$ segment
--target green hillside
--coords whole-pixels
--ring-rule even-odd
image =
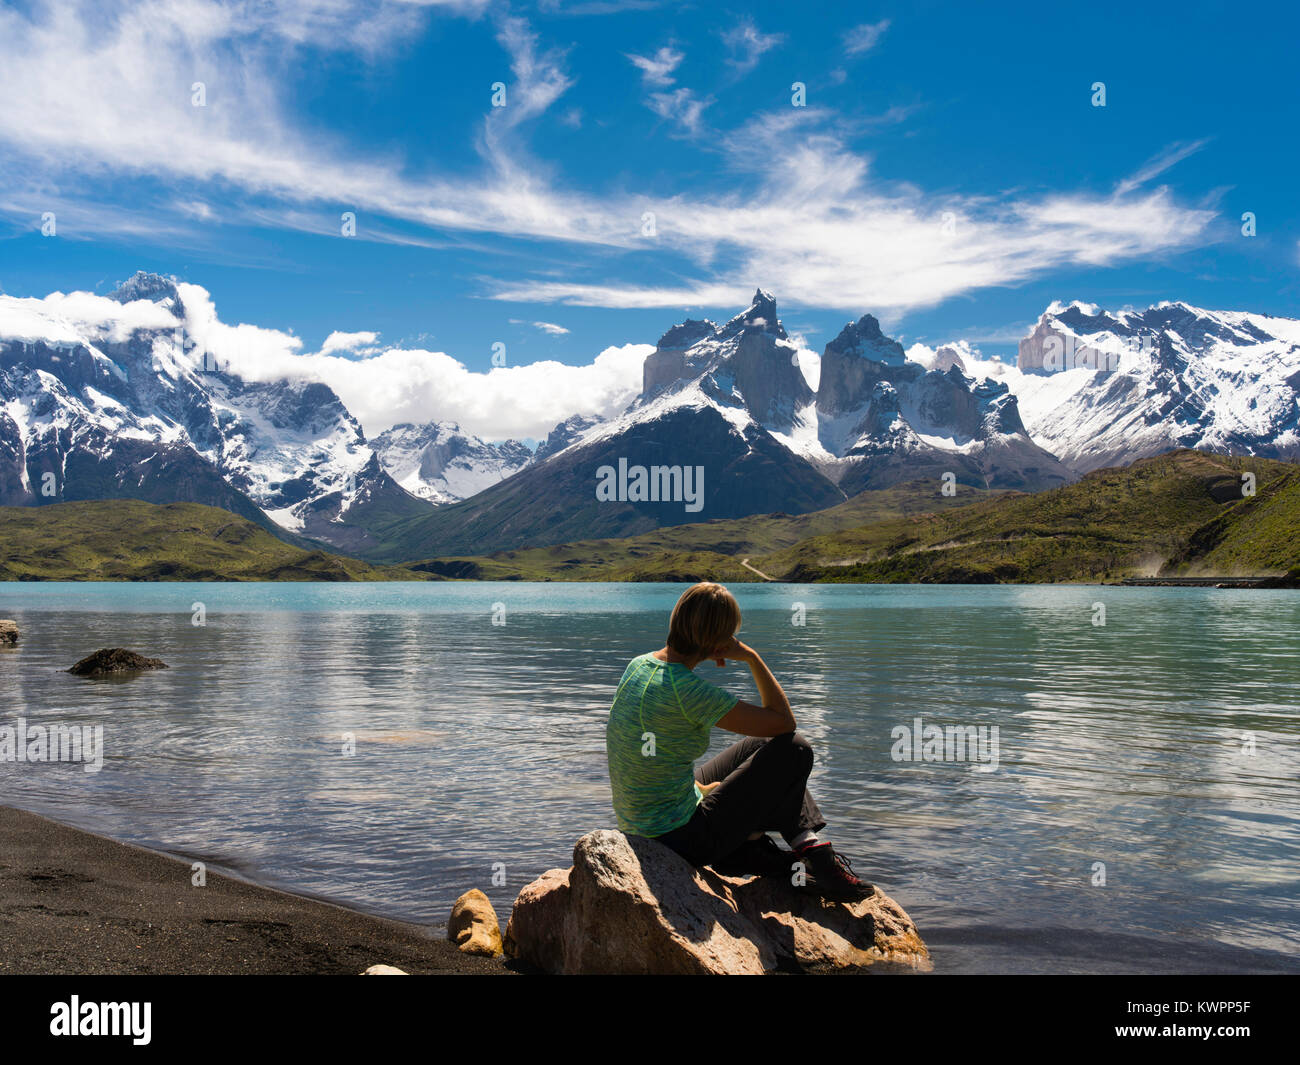
[[[1292,467],[1288,472],[1257,488],[1256,495],[1237,503],[1200,528],[1191,536],[1185,549],[1175,554],[1165,571],[1170,574],[1193,576],[1208,574],[1230,576],[1272,571],[1291,571],[1300,565],[1300,468]]]
[[[944,497],[932,479],[859,494],[829,509],[798,515],[770,514],[667,527],[622,539],[597,539],[577,541],[555,546],[497,552],[487,556],[458,556],[408,563],[409,567],[456,579],[521,580],[680,581],[696,579],[727,581],[762,580],[739,563],[746,557],[769,554],[812,537],[890,519],[908,519],[964,505],[989,496],[987,491],[959,484],[953,497]]]
[[[0,580],[204,581],[349,581],[430,579],[429,573],[416,573],[397,567],[377,567],[354,559],[290,546],[251,522],[221,509],[193,503],[155,504],[134,500],[105,500],[0,509]]]
[[[956,497],[943,497],[932,480],[865,492],[832,508],[796,516],[772,514],[659,529],[624,539],[585,540],[551,547],[428,560],[392,567],[286,544],[250,521],[220,509],[189,503],[159,505],[133,500],[73,502],[33,508],[0,508],[0,580],[132,580],[343,581],[457,579],[481,580],[722,581],[735,583],[770,578],[793,581],[955,583],[1104,581],[1133,576],[1300,576],[1300,466],[1264,459],[1226,457],[1185,450],[1090,474],[1077,483],[1037,494],[988,493],[960,485]],[[1255,475],[1255,495],[1242,496],[1242,473]]]
[[[1228,457],[1184,450],[1096,472],[1076,483],[1037,494],[1008,492],[990,495],[962,486],[956,499],[944,499],[931,480],[860,495],[834,508],[795,517],[771,515],[663,529],[622,540],[579,541],[554,547],[411,563],[416,568],[455,579],[689,581],[708,579],[737,582],[771,579],[794,581],[958,583],[1106,581],[1132,576],[1277,576],[1300,567],[1300,467],[1274,460]],[[1255,473],[1256,495],[1243,497],[1241,474]]]
[[[1297,514],[1294,465],[1264,459],[1229,457],[1184,450],[1089,474],[1076,483],[1035,495],[1020,495],[980,503],[916,521],[889,521],[809,540],[752,562],[772,576],[788,580],[947,583],[1094,581],[1125,577],[1185,574],[1248,575],[1281,574],[1300,564],[1293,527]],[[1242,473],[1254,472],[1257,495],[1243,498]],[[1290,521],[1290,536],[1275,534]]]

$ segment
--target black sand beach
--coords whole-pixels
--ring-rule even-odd
[[[193,887],[187,862],[71,828],[25,811],[0,806],[0,974],[358,974],[373,964],[389,964],[413,974],[510,975],[507,962],[462,954],[436,929],[396,922],[250,884],[208,871],[205,887]]]

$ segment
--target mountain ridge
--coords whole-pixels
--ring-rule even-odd
[[[1115,313],[1082,302],[1050,304],[1020,344],[1015,366],[987,358],[965,341],[904,350],[869,313],[849,322],[824,348],[817,388],[810,387],[772,294],[759,287],[749,305],[722,323],[690,318],[666,330],[642,366],[642,391],[618,416],[576,414],[563,420],[534,452],[517,441],[484,442],[450,421],[396,424],[370,438],[330,386],[309,378],[254,382],[230,373],[219,352],[199,352],[184,335],[189,313],[177,280],[138,271],[108,296],[122,310],[88,323],[61,313],[62,303],[0,296],[0,506],[113,497],[209,503],[231,510],[286,540],[383,560],[556,543],[579,536],[624,536],[699,520],[677,500],[596,499],[599,470],[620,465],[702,473],[705,514],[720,519],[778,510],[813,512],[867,491],[917,479],[1036,492],[1065,484],[1094,469],[1187,446],[1286,459],[1300,456],[1300,321],[1241,312],[1208,311],[1175,301]]]

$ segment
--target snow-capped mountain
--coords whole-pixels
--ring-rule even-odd
[[[404,423],[396,425],[373,438],[370,443],[385,471],[408,493],[436,504],[456,502],[471,497],[517,472],[533,460],[534,455],[524,443],[513,440],[492,444],[465,432],[455,423],[432,422],[421,426]]]
[[[1076,475],[1183,447],[1292,460],[1300,456],[1300,321],[1255,313],[1207,310],[1179,302],[1163,302],[1147,309],[1109,312],[1088,303],[1051,304],[1020,343],[1015,365],[983,357],[977,349],[961,341],[926,355],[918,344],[909,354],[935,369],[958,360],[965,371],[1004,384],[1016,399],[1028,436],[1058,457]]]
[[[791,430],[814,396],[796,362],[797,346],[789,340],[777,316],[774,298],[760,290],[749,307],[721,326],[709,321],[688,321],[665,332],[643,366],[643,391],[622,415],[583,426],[571,420],[558,428],[538,452],[539,459],[509,479],[460,504],[443,508],[404,529],[405,542],[391,547],[395,558],[484,552],[522,544],[553,544],[576,539],[625,536],[663,526],[777,511],[800,513],[840,503],[845,494],[806,458],[787,447],[774,433]],[[639,496],[635,490],[619,491],[616,498],[598,498],[601,470],[637,470],[679,471],[669,498]],[[686,499],[684,478],[695,473],[690,487],[699,489],[699,499]]]
[[[871,315],[849,324],[825,349],[818,391],[814,392],[800,368],[798,345],[788,338],[772,295],[758,289],[749,307],[722,325],[706,320],[688,320],[666,331],[644,363],[642,392],[622,415],[584,425],[571,420],[558,428],[530,464],[504,483],[411,525],[411,537],[392,556],[480,553],[523,543],[544,544],[584,538],[625,536],[661,526],[779,511],[801,513],[832,505],[863,489],[928,478],[938,487],[945,472],[966,483],[1036,489],[1065,483],[1071,474],[1027,435],[1007,385],[990,379],[975,381],[954,364],[942,372],[908,360],[901,346],[883,335]],[[603,499],[596,490],[601,470],[699,470],[702,483],[700,500],[627,494]]]
[[[604,420],[598,416],[574,415],[555,427],[535,450],[533,457],[534,462],[540,462],[566,448],[589,430]]]
[[[876,319],[869,315],[849,324],[824,348],[818,389],[814,394],[798,365],[798,346],[789,339],[777,315],[775,297],[759,289],[749,307],[721,327],[707,320],[689,320],[667,331],[645,362],[642,394],[623,416],[584,432],[569,447],[582,446],[625,433],[632,424],[659,420],[670,410],[715,410],[739,436],[769,439],[837,486],[842,496],[903,481],[940,476],[947,471],[967,483],[1038,490],[1068,482],[1071,473],[1029,437],[1007,385],[987,377],[979,381],[963,372],[958,349],[945,349],[941,368],[929,369],[908,359],[901,345],[883,334]]]
[[[368,513],[414,516],[429,506],[400,489],[382,469],[356,421],[328,386],[309,380],[249,383],[225,371],[186,341],[187,311],[175,282],[140,272],[108,297],[122,308],[92,322],[57,315],[44,301],[4,298],[0,310],[0,504],[19,505],[82,499],[133,497],[157,502],[194,501],[225,507],[267,525],[356,551],[373,545]]]
[[[803,431],[793,435],[788,443],[818,464],[849,494],[913,479],[936,478],[951,472],[959,481],[986,486],[1036,490],[1065,484],[1071,473],[1033,440],[1021,421],[1016,398],[1003,382],[968,375],[959,351],[953,347],[941,348],[931,369],[909,359],[900,344],[883,334],[875,317],[866,315],[847,325],[825,348],[815,406],[801,415]]]
[[[1300,321],[1244,312],[1210,311],[1178,302],[1164,302],[1145,310],[1113,313],[1079,302],[1051,305],[1020,345],[1016,369],[1002,370],[1002,378],[1018,396],[1028,432],[1078,474],[1183,447],[1292,460],[1300,458]]]
[[[778,511],[801,513],[832,505],[859,491],[914,480],[936,482],[948,472],[964,483],[1038,491],[1095,469],[1182,447],[1300,459],[1300,321],[1243,312],[1208,311],[1180,303],[1112,313],[1084,304],[1052,304],[1021,343],[1016,365],[985,357],[967,341],[905,350],[869,314],[847,324],[824,348],[816,390],[809,385],[771,294],[758,290],[749,306],[724,324],[692,319],[670,328],[643,362],[641,394],[614,418],[575,414],[557,426],[533,454],[520,442],[488,443],[449,423],[399,424],[371,440],[331,388],[314,379],[244,380],[187,340],[196,331],[184,298],[203,291],[140,272],[105,299],[80,292],[37,300],[0,296],[0,506],[129,496],[155,502],[195,501],[230,509],[290,538],[311,538],[379,561],[397,561],[637,533],[661,526]],[[653,496],[637,486],[637,470],[656,471]]]

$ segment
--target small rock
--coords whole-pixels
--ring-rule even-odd
[[[709,868],[698,869],[658,842],[604,829],[582,837],[575,846],[573,868],[551,870],[522,890],[515,903],[505,936],[506,953],[552,973],[759,974],[797,967],[846,968],[888,963],[928,969],[930,956],[912,921],[897,903],[882,893],[852,905],[830,902],[800,891],[777,879],[721,876]]]
[[[0,646],[13,645],[18,642],[20,633],[16,622],[9,620],[0,620]]]
[[[410,975],[398,968],[385,964],[376,964],[365,970],[361,975]]]
[[[100,676],[141,670],[170,668],[159,659],[145,657],[134,652],[121,648],[109,648],[98,650],[79,661],[66,672],[80,676]]]
[[[471,889],[458,898],[454,904],[448,923],[448,939],[456,942],[461,952],[492,957],[503,954],[503,943],[497,916],[487,896],[479,889]]]

